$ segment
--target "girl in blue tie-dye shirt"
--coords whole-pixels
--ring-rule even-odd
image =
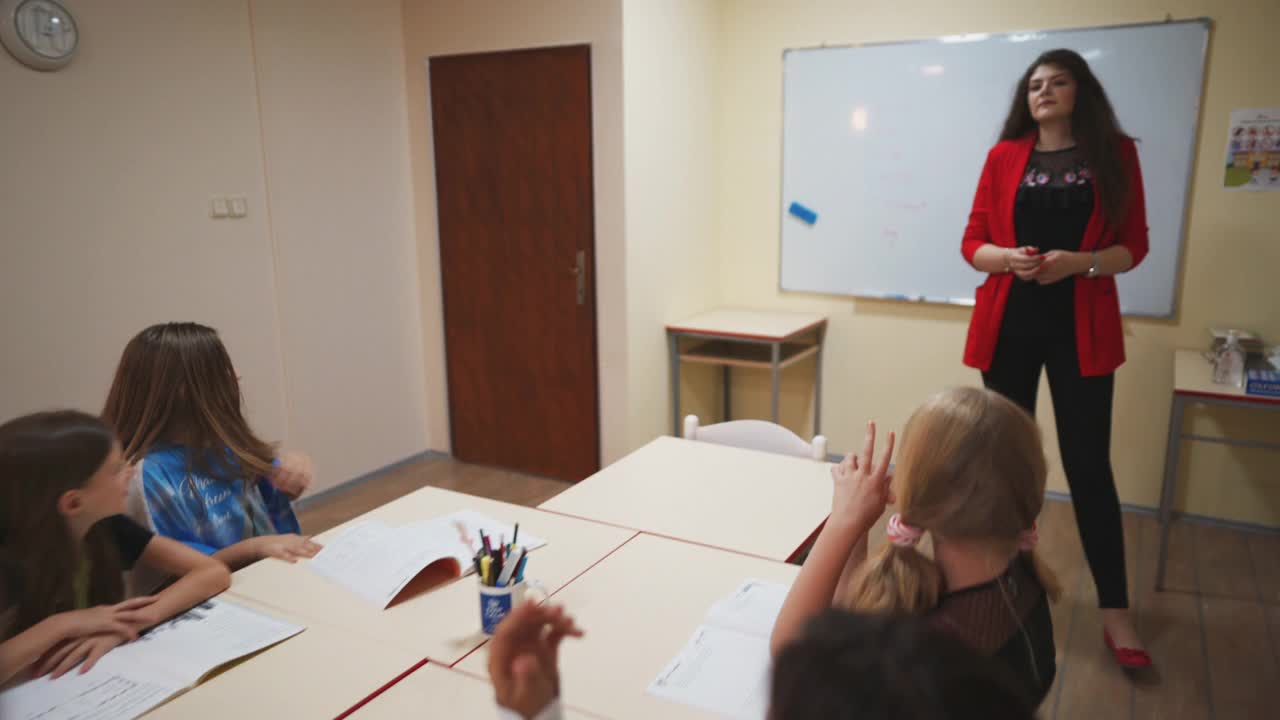
[[[310,481],[309,461],[299,453],[277,458],[275,449],[254,435],[243,415],[239,382],[225,347],[213,329],[194,323],[170,323],[149,327],[132,339],[124,351],[103,414],[119,435],[128,460],[141,463],[141,503],[155,531],[218,558],[235,569],[269,556],[291,561],[315,555],[321,547],[302,535],[291,504]]]

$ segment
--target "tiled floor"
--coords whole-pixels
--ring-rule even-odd
[[[1056,684],[1041,712],[1043,719],[1109,718],[1237,720],[1280,717],[1280,707],[1271,692],[1280,687],[1280,538],[1189,523],[1174,524],[1166,592],[1153,591],[1158,527],[1150,515],[1124,515],[1131,604],[1159,671],[1132,677],[1117,670],[1103,644],[1097,601],[1068,503],[1051,502],[1041,520],[1041,547],[1067,592],[1053,610],[1059,661]],[[377,478],[309,503],[300,518],[306,532],[317,533],[420,487],[430,485],[529,506],[538,505],[568,487],[566,483],[462,463],[446,458],[431,458],[400,467]]]

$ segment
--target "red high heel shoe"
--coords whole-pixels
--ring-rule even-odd
[[[1117,647],[1113,641],[1108,631],[1104,630],[1104,639],[1107,646],[1112,653],[1115,660],[1122,668],[1135,670],[1148,668],[1152,666],[1153,662],[1149,654],[1145,651],[1136,649]]]

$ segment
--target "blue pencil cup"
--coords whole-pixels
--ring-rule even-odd
[[[480,612],[482,632],[489,637],[494,633],[498,625],[511,611],[518,601],[517,596],[523,594],[516,591],[523,588],[521,584],[505,587],[492,587],[481,584],[479,588]]]

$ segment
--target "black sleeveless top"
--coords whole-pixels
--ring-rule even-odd
[[[1053,152],[1037,151],[1032,153],[1017,192],[1014,211],[1015,231],[1019,247],[1034,246],[1043,254],[1053,250],[1079,251],[1094,207],[1094,191],[1092,174],[1075,147]],[[1035,281],[1024,281],[1014,276],[1001,329],[1002,334],[1024,337],[1044,337],[1074,334],[1074,292],[1076,277],[1072,276],[1050,285],[1041,285]]]

